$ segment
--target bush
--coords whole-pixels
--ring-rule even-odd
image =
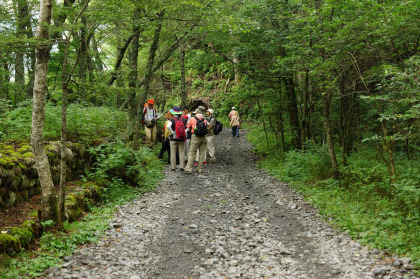
[[[68,124],[67,128],[68,134],[67,136],[69,141],[89,142],[98,137],[105,137],[117,138],[118,136],[126,126],[126,113],[117,110],[117,109],[105,107],[85,107],[78,104],[71,104],[68,108]],[[3,117],[0,117],[0,132],[1,140],[11,139],[12,140],[22,140],[30,138],[32,106],[32,101],[26,101],[19,104],[17,108],[9,111],[3,112]],[[45,125],[44,138],[48,140],[56,140],[60,138],[61,132],[61,107],[49,103],[46,105],[45,120]]]
[[[155,185],[155,182],[161,178],[161,161],[147,148],[141,148],[138,152],[120,142],[113,142],[100,145],[98,147],[89,149],[89,152],[97,159],[91,174],[95,180],[96,179],[118,180],[133,186],[138,186],[147,189],[149,189]]]

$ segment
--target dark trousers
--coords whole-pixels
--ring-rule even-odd
[[[168,164],[170,164],[171,153],[170,148],[170,141],[168,137],[165,141],[165,138],[162,142],[162,146],[158,157],[159,159],[163,159],[163,156],[165,152],[166,150],[168,154]],[[179,164],[179,155],[177,150],[176,163],[178,166]]]
[[[233,126],[232,129],[232,136],[235,137],[239,137],[239,126]]]

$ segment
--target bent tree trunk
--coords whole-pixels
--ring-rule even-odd
[[[52,11],[52,0],[40,0],[40,10],[38,24],[36,32],[36,36],[39,41],[36,47],[36,60],[33,99],[32,125],[31,134],[31,143],[34,154],[38,173],[42,191],[43,220],[49,219],[57,221],[57,199],[52,179],[49,162],[44,147],[44,142],[43,138],[45,118],[45,95],[47,88],[47,81],[48,65],[50,54],[50,46],[48,42],[49,36],[49,32],[48,28],[50,24]]]

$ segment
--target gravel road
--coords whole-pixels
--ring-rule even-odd
[[[78,250],[73,256],[65,258],[65,262],[62,266],[49,269],[45,275],[49,278],[258,278],[316,279],[341,278],[355,279],[374,278],[420,278],[409,273],[413,266],[408,258],[399,258],[378,250],[370,250],[351,240],[349,236],[330,227],[310,204],[285,184],[278,181],[256,167],[256,159],[252,152],[252,147],[244,137],[232,138],[227,130],[216,137],[217,162],[206,165],[203,174],[194,173],[190,175],[178,171],[172,172],[167,166],[164,178],[155,190],[119,208],[105,236],[98,244]]]

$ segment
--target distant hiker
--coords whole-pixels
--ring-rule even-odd
[[[154,101],[153,99],[149,99],[147,103],[148,105],[144,108],[142,116],[142,124],[144,125],[144,129],[146,137],[146,144],[149,146],[150,150],[154,146],[156,138],[156,121],[158,120],[157,116],[157,112],[154,106]]]
[[[236,107],[232,107],[232,109],[228,116],[229,120],[231,120],[231,118],[236,112],[237,114]]]
[[[184,155],[185,161],[189,160],[188,159],[188,155],[190,147],[191,133],[192,132],[187,129],[187,137],[185,142]],[[183,117],[187,120],[187,124],[191,118],[191,114],[189,112],[189,108],[187,107],[183,107],[182,111],[183,113],[182,117]]]
[[[192,134],[190,146],[190,150],[188,156],[188,162],[184,172],[188,173],[192,173],[192,168],[196,155],[198,149],[200,154],[198,162],[197,170],[200,174],[203,170],[204,159],[206,152],[207,142],[207,138],[206,136],[208,132],[207,127],[207,122],[204,116],[206,109],[202,106],[197,107],[197,114],[191,118],[186,127],[191,130]]]
[[[210,162],[214,162],[216,161],[215,154],[214,139],[215,135],[214,130],[216,126],[216,118],[213,116],[214,112],[212,109],[208,109],[206,113],[207,115],[208,128],[207,141],[207,155],[209,159]]]
[[[165,151],[168,152],[168,164],[170,164],[170,141],[169,137],[170,133],[168,129],[166,128],[169,122],[170,122],[170,118],[173,116],[169,116],[169,111],[166,111],[165,114],[166,121],[164,127],[164,132],[162,138],[162,146],[158,157],[159,159],[163,159],[163,154],[164,156]]]
[[[232,136],[238,138],[239,136],[240,120],[238,112],[235,111],[235,112],[232,116],[230,124],[232,128]]]
[[[187,121],[184,117],[183,119],[181,110],[178,106],[174,106],[170,111],[171,117],[170,121],[167,125],[167,129],[170,134],[169,139],[170,137],[171,161],[171,170],[175,172],[176,166],[176,160],[177,150],[179,153],[179,166],[180,170],[184,171],[184,151],[186,136],[186,129]]]
[[[191,115],[189,111],[189,108],[187,107],[183,107],[182,110],[182,114],[187,116],[188,117],[187,121],[189,121],[191,119]]]

